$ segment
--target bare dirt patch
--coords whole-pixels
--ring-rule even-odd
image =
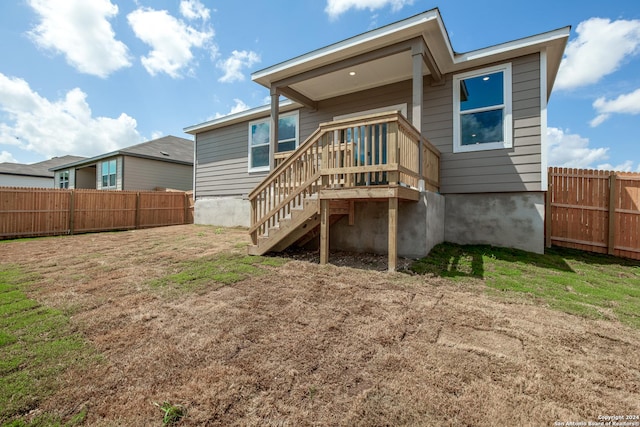
[[[346,253],[335,258],[344,266],[321,266],[303,259],[294,259],[280,267],[263,267],[267,273],[234,284],[181,292],[155,288],[149,282],[179,270],[182,261],[232,251],[244,252],[245,231],[196,226],[179,226],[129,232],[93,234],[0,244],[0,259],[42,276],[29,295],[44,303],[71,311],[73,323],[104,358],[102,362],[66,373],[59,391],[39,407],[62,415],[77,413],[80,407],[88,407],[87,425],[161,425],[162,414],[152,402],[182,404],[189,412],[179,425],[552,425],[556,421],[597,421],[599,415],[640,414],[640,333],[616,322],[587,320],[524,303],[503,301],[484,295],[482,280],[462,287],[443,279],[375,271],[386,267],[385,257],[355,256],[351,264],[371,269],[351,268]]]

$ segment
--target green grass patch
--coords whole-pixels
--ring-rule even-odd
[[[78,416],[84,419],[82,413],[65,423],[58,417],[48,414],[42,414],[36,418],[27,422],[22,416],[38,406],[39,402],[55,390],[58,376],[69,367],[86,359],[91,353],[81,337],[73,331],[68,318],[61,311],[46,307],[31,299],[23,292],[23,288],[31,284],[34,278],[13,267],[1,266],[0,271],[0,424],[4,426],[74,425],[79,421]]]
[[[216,288],[238,282],[254,276],[262,275],[265,271],[264,266],[278,267],[282,265],[288,261],[282,258],[246,255],[237,253],[224,253],[211,257],[206,257],[188,261],[181,264],[176,273],[164,277],[153,281],[151,285],[162,287],[170,286],[184,290],[194,290]]]
[[[512,249],[478,245],[461,246],[447,243],[436,246],[427,257],[417,261],[409,268],[415,273],[428,274],[449,278],[457,282],[473,279],[483,279],[491,294],[509,298],[526,298],[546,304],[553,308],[569,313],[591,318],[606,318],[613,317],[635,328],[640,328],[640,262],[610,256],[559,248],[551,248],[543,255]]]

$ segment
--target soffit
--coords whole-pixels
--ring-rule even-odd
[[[405,51],[394,55],[342,69],[297,83],[290,85],[293,89],[314,100],[321,100],[397,82],[412,78],[412,59],[410,51]],[[423,74],[428,74],[428,70],[423,64]]]

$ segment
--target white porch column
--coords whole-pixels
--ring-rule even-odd
[[[270,92],[271,94],[271,103],[270,126],[270,140],[269,161],[269,165],[271,171],[275,168],[275,161],[274,156],[278,151],[278,139],[279,137],[278,133],[279,113],[279,94],[276,88],[272,87]]]
[[[422,71],[423,63],[424,46],[422,42],[420,42],[413,45],[412,50],[413,77],[412,84],[413,89],[412,96],[412,123],[421,135],[421,128],[423,104],[423,75]],[[423,176],[423,154],[422,145],[421,141],[418,145],[418,159],[419,163],[418,167],[419,175],[420,176],[418,186],[420,191],[423,191],[425,187]]]

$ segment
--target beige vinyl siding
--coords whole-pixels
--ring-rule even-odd
[[[411,116],[412,88],[411,81],[405,81],[372,89],[365,91],[320,101],[318,106],[318,110],[314,112],[302,109],[300,113],[300,137],[302,142],[311,134],[315,131],[320,123],[332,121],[334,117],[347,114],[401,104],[407,104],[409,116]]]
[[[54,188],[54,178],[37,177],[22,175],[0,174],[0,186],[11,187],[18,187],[41,188]]]
[[[246,195],[267,176],[267,172],[248,173],[248,121],[226,127],[202,133],[196,136],[196,186],[195,190],[197,198],[228,196],[242,196]]]
[[[541,191],[539,54],[534,54],[512,60],[512,69],[514,134],[513,148],[454,154],[452,136],[453,114],[452,95],[452,75],[447,75],[445,84],[432,86],[429,78],[425,78],[422,130],[424,135],[441,150],[441,193],[501,192],[518,191]],[[196,138],[196,197],[245,196],[267,176],[267,172],[248,174],[248,121],[199,134]],[[320,101],[317,110],[313,112],[303,108],[299,113],[299,135],[301,143],[316,130],[319,124],[330,121],[336,116],[406,103],[411,121],[412,82],[408,80],[361,92]]]
[[[192,189],[193,177],[192,166],[149,159],[128,156],[124,156],[124,171],[123,190],[154,190],[158,187],[179,190],[187,191]]]
[[[267,176],[268,172],[248,173],[248,121],[203,133],[196,135],[196,198],[246,195]],[[313,112],[303,108],[299,112],[299,143],[304,142],[318,127],[320,123],[332,121],[335,116],[393,105],[411,102],[411,81],[406,81],[370,90],[365,92],[338,97],[320,102],[318,110]]]
[[[453,75],[447,75],[445,84],[440,86],[425,85],[425,104],[422,129],[424,135],[441,150],[441,193],[505,192],[516,191],[541,191],[540,85],[540,61],[537,53],[512,60],[512,82],[513,148],[461,153],[453,153],[452,128],[453,124],[452,85]]]

